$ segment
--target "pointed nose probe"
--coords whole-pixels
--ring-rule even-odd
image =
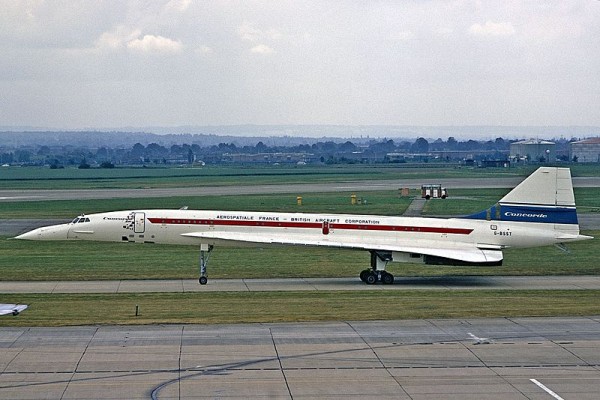
[[[15,239],[30,240],[65,240],[68,238],[69,224],[62,224],[58,225],[54,225],[45,227],[38,228],[15,237]]]

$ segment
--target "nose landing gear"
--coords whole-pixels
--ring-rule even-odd
[[[208,280],[207,273],[207,266],[211,251],[213,250],[213,245],[201,244],[200,247],[200,252],[199,267],[200,271],[199,284],[202,285],[206,285]]]

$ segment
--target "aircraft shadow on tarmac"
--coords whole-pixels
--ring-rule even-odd
[[[482,276],[436,276],[434,277],[396,277],[393,285],[432,286],[455,286],[478,287],[493,287],[498,285],[490,281],[488,277]]]
[[[409,287],[430,287],[435,289],[435,287],[465,287],[469,288],[486,287],[491,287],[489,288],[504,286],[499,283],[494,281],[493,276],[455,275],[447,275],[443,276],[437,276],[421,277],[423,276],[408,277],[396,276],[392,285],[366,285],[362,282],[353,278],[349,280],[340,278],[334,279],[325,279],[321,281],[315,277],[306,283],[321,284],[332,286],[346,287],[350,284],[367,288],[379,288],[404,286]]]

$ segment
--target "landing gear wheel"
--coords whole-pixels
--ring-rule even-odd
[[[391,274],[387,272],[383,272],[382,275],[381,280],[383,284],[393,284],[394,280],[394,276]]]
[[[365,279],[365,283],[370,284],[370,285],[373,284],[377,283],[378,278],[377,276],[374,272],[370,272],[366,275]]]
[[[207,285],[207,266],[210,254],[214,246],[210,245],[200,244],[199,271],[199,285]]]
[[[371,273],[371,270],[367,269],[361,271],[360,276],[361,281],[366,282],[366,278],[369,273]]]

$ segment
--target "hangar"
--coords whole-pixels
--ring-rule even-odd
[[[600,162],[600,137],[596,137],[570,143],[569,152],[569,159],[573,161],[584,162],[588,163],[593,162],[595,163]]]
[[[531,139],[515,142],[510,144],[510,159],[518,161],[524,159],[531,162],[543,162],[548,161],[552,162],[556,160],[556,156],[555,143],[538,139]]]

